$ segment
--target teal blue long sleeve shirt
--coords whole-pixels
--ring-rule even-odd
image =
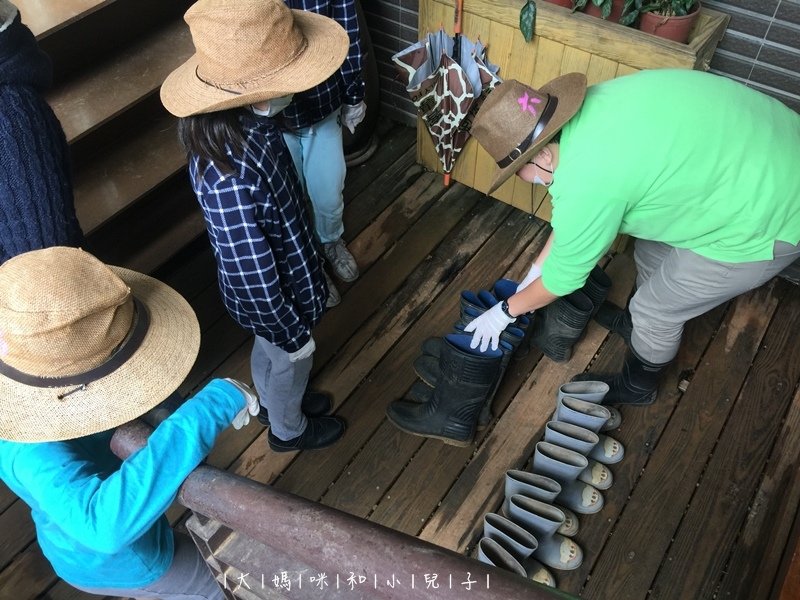
[[[174,500],[183,481],[209,453],[217,437],[246,403],[235,385],[215,379],[185,403],[155,429],[144,447],[123,461],[114,456],[109,446],[113,430],[67,441],[35,443],[0,441],[0,477],[31,509],[41,549],[61,578],[75,586],[135,588],[150,584],[164,575],[172,562],[174,546],[172,530],[164,514]]]

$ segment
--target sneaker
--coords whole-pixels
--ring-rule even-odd
[[[336,276],[344,282],[351,282],[357,279],[359,275],[358,267],[354,258],[345,245],[345,242],[340,238],[333,242],[322,244],[323,254],[331,265]]]
[[[326,393],[312,390],[307,390],[304,395],[302,400],[301,407],[302,412],[309,418],[318,417],[326,415],[331,411],[332,405],[332,400],[330,395]],[[267,408],[262,405],[257,416],[258,421],[265,427],[270,426]]]
[[[273,435],[272,431],[268,431],[268,445],[275,452],[287,452],[325,448],[333,444],[341,438],[345,431],[346,426],[344,421],[338,417],[332,416],[324,416],[315,418],[309,418],[305,431],[300,435],[289,440],[282,440]]]
[[[337,306],[341,301],[341,296],[327,272],[323,271],[328,288],[328,296],[326,300],[326,308],[331,308]]]

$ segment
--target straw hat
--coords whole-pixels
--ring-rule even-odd
[[[348,52],[350,41],[347,32],[332,19],[310,12],[288,9],[282,0],[199,0],[183,16],[189,26],[196,52],[192,57],[168,76],[161,88],[161,100],[169,112],[180,117],[238,107],[306,90],[322,82],[340,68]]]
[[[472,126],[471,133],[496,162],[497,166],[489,191],[493,192],[507,179],[514,174],[544,147],[569,119],[573,117],[582,105],[587,87],[586,76],[580,73],[570,73],[555,79],[536,90],[516,80],[508,80],[496,87],[483,103]]]
[[[38,442],[71,439],[107,430],[138,417],[165,399],[186,377],[198,354],[200,335],[197,320],[191,307],[175,290],[150,277],[127,269],[107,266],[93,256],[76,248],[54,247],[21,254],[0,265],[0,439],[22,442]]]

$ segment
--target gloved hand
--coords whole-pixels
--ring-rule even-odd
[[[361,101],[358,105],[352,105],[344,104],[342,110],[341,119],[342,117],[342,124],[349,130],[351,134],[354,133],[355,129],[363,120],[366,114],[366,105],[364,101]]]
[[[249,386],[237,380],[230,378],[224,378],[224,380],[232,384],[241,392],[244,397],[246,402],[245,406],[234,418],[232,422],[233,427],[238,430],[249,424],[250,416],[255,416],[259,414],[260,410],[260,405],[258,397]]]
[[[540,267],[534,263],[529,270],[528,274],[525,277],[517,286],[516,291],[519,292],[524,289],[533,282],[540,277],[542,273]]]
[[[316,348],[314,340],[311,335],[308,342],[302,347],[296,351],[289,354],[289,361],[293,363],[306,358],[312,356]]]
[[[517,318],[510,318],[502,311],[502,302],[499,302],[485,312],[466,325],[464,329],[465,333],[474,332],[470,347],[474,349],[480,344],[480,351],[485,352],[491,342],[492,350],[497,350],[501,332],[511,323],[515,322]]]

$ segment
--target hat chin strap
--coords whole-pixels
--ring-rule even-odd
[[[548,124],[558,105],[558,99],[554,96],[550,95],[540,118],[532,132],[515,148],[505,157],[497,161],[498,167],[502,169],[510,165],[522,155],[541,134]]]
[[[131,358],[141,345],[148,330],[150,322],[149,313],[145,305],[133,296],[134,308],[133,322],[127,336],[103,363],[85,372],[61,377],[41,377],[28,374],[20,371],[0,360],[0,374],[21,384],[42,388],[52,388],[76,385],[83,386],[107,376],[116,370]]]

